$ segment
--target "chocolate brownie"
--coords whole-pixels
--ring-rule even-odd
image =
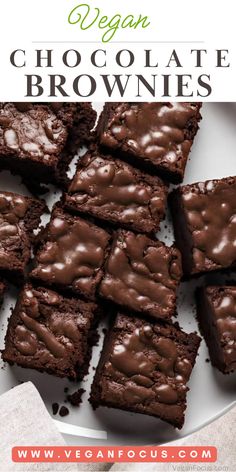
[[[196,293],[197,309],[197,314],[201,332],[205,339],[208,347],[212,364],[224,373],[228,373],[232,371],[236,370],[236,286],[206,286],[198,289]]]
[[[46,288],[35,288],[28,283],[21,292],[15,308],[10,318],[7,333],[5,339],[5,348],[2,354],[3,360],[11,364],[15,363],[22,367],[34,369],[61,377],[67,377],[71,379],[82,379],[87,372],[91,354],[91,350],[98,320],[98,308],[96,304],[86,302],[73,298],[66,298]]]
[[[159,224],[164,216],[167,191],[167,186],[157,177],[150,176],[134,168],[128,164],[118,159],[114,160],[111,156],[105,156],[97,151],[93,151],[87,153],[83,158],[79,160],[77,171],[69,187],[68,193],[65,198],[65,204],[68,209],[83,213],[87,213],[95,217],[135,231],[147,233],[156,232],[159,228]]]
[[[186,394],[188,390],[187,383],[194,365],[199,345],[201,340],[195,333],[187,334],[176,325],[155,322],[151,324],[146,320],[119,314],[111,331],[107,336],[92,386],[90,401],[95,409],[99,406],[113,407],[157,417],[180,429],[183,425],[186,406]]]
[[[41,216],[46,209],[44,201],[20,195],[13,193],[0,191],[0,272],[2,276],[8,278],[13,283],[17,283],[22,282],[26,274],[26,267],[30,260],[31,256],[31,245],[34,236],[33,232],[39,225]]]
[[[23,177],[25,183],[37,189],[38,182],[51,183],[57,183],[61,180],[66,179],[66,173],[69,163],[78,147],[88,138],[90,130],[95,125],[96,113],[89,103],[8,103],[0,103],[0,169],[6,169]]]
[[[181,257],[179,251],[174,247],[168,247],[163,243],[157,240],[151,239],[145,235],[139,234],[135,234],[129,231],[119,230],[114,239],[110,255],[105,265],[105,275],[101,283],[99,291],[101,296],[130,310],[147,314],[155,318],[163,318],[168,319],[175,314],[176,306],[176,291],[182,275],[181,264]]]
[[[236,237],[236,177],[231,177],[218,180],[214,180],[192,184],[180,187],[172,192],[169,197],[170,207],[172,214],[176,243],[182,254],[183,270],[186,276],[194,275],[215,270],[231,268],[236,265],[236,247],[235,243]]]
[[[68,290],[85,297],[94,300],[96,289],[102,277],[105,258],[109,247],[110,235],[107,231],[81,218],[65,212],[61,206],[56,205],[52,213],[51,220],[41,235],[38,249],[36,255],[35,262],[36,266],[31,273],[31,277],[39,281],[47,286],[54,286],[59,289]]]
[[[188,156],[190,152],[194,137],[198,129],[198,123],[201,118],[200,111],[201,103],[189,103],[185,102],[181,103],[126,103],[108,103],[106,104],[98,122],[97,131],[101,145],[106,149],[117,151],[119,157],[121,157],[142,167],[155,172],[170,181],[175,183],[182,182]]]

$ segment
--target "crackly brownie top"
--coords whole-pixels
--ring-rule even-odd
[[[13,251],[17,250],[21,247],[21,243],[25,243],[27,247],[28,244],[28,239],[25,230],[23,222],[24,217],[27,211],[29,204],[27,200],[23,196],[11,193],[5,192],[0,192],[0,264],[4,266],[4,262],[8,263],[9,253],[13,259],[14,255]]]
[[[0,106],[0,153],[3,155],[13,155],[22,158],[28,158],[48,163],[55,159],[63,148],[67,137],[67,128],[54,112],[54,108],[45,105],[26,103],[2,103]]]
[[[210,303],[212,306],[216,320],[218,330],[220,334],[220,342],[222,347],[224,351],[224,355],[227,365],[236,364],[236,286],[226,286],[222,287],[206,287],[206,294]]]
[[[149,176],[133,168],[129,165],[117,159],[114,160],[110,157],[106,157],[95,153],[94,155],[88,154],[82,161],[69,188],[69,195],[68,199],[73,201],[78,205],[82,207],[96,208],[117,217],[120,222],[139,224],[141,220],[156,219],[158,222],[164,213],[167,189],[160,179]]]
[[[79,302],[61,297],[60,295],[53,291],[43,288],[34,289],[31,285],[27,285],[23,290],[13,316],[14,324],[10,330],[8,341],[11,340],[11,346],[17,351],[19,355],[36,359],[43,365],[53,360],[57,360],[66,364],[70,358],[75,352],[75,346],[81,345],[81,339],[84,332],[90,324],[90,319],[93,313],[86,308],[86,304],[82,301],[79,308]],[[77,352],[77,357],[83,357],[83,353]]]
[[[102,144],[109,147],[121,147],[126,151],[138,156],[153,161],[154,164],[162,164],[176,168],[184,166],[190,150],[192,140],[198,128],[196,122],[193,126],[193,120],[200,119],[199,110],[199,104],[183,102],[185,103],[133,103],[135,104],[124,103],[118,104],[110,114],[108,121],[104,126],[101,138]]]
[[[185,186],[181,188],[182,199],[189,229],[193,240],[193,253],[194,265],[199,272],[207,267],[227,267],[236,262],[236,178],[232,177],[226,179],[209,181]]]
[[[186,384],[190,376],[195,359],[200,339],[194,334],[189,335],[181,331],[173,326],[151,325],[147,322],[139,319],[131,318],[119,314],[114,329],[114,336],[111,351],[103,370],[104,376],[125,386],[125,388],[119,390],[123,401],[130,405],[141,403],[147,404],[151,403],[155,411],[155,402],[171,405],[185,401],[185,398],[187,389]]]
[[[139,311],[146,311],[154,316],[161,317],[167,317],[172,315],[175,307],[176,293],[176,288],[182,275],[180,254],[178,250],[172,247],[170,248],[166,246],[162,242],[150,239],[144,235],[136,235],[132,232],[120,230],[113,245],[105,270],[105,276],[101,284],[100,290],[102,295],[118,303]]]
[[[80,218],[71,216],[58,208],[53,211],[51,219],[46,232],[46,241],[38,252],[37,257],[37,265],[31,274],[35,277],[47,283],[59,285],[65,288],[69,286],[84,293],[89,294],[94,291],[94,283],[100,281],[100,273],[104,262],[105,254],[110,236],[106,231]]]

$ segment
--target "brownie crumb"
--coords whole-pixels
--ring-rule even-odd
[[[69,389],[70,388],[66,387],[64,389],[64,393],[68,393]]]
[[[107,328],[103,328],[102,331],[105,336],[107,332]]]
[[[77,406],[77,407],[82,403],[82,399],[81,398],[83,394],[86,391],[82,388],[80,388],[72,394],[67,396],[67,400],[69,401],[72,406]]]
[[[58,413],[59,405],[58,403],[53,403],[52,405],[52,409],[53,415],[56,415]]]
[[[208,359],[207,357],[205,360],[206,363],[209,363],[210,361],[209,357]]]
[[[63,406],[62,406],[59,411],[59,415],[62,417],[64,417],[68,415],[69,413],[69,409],[67,407]]]

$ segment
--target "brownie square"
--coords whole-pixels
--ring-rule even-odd
[[[97,131],[101,145],[110,150],[119,152],[119,156],[149,171],[155,172],[166,179],[174,183],[182,182],[188,156],[190,152],[194,137],[198,129],[198,123],[201,118],[200,111],[201,103],[161,103],[156,102],[152,103],[107,103],[98,122]]]
[[[139,234],[135,234],[129,231],[119,230],[114,239],[110,255],[105,265],[105,275],[101,283],[99,291],[101,296],[115,303],[133,311],[141,312],[156,318],[170,319],[175,313],[176,307],[176,291],[182,275],[181,264],[181,257],[179,251],[174,247],[168,247],[163,243],[157,240],[150,239],[145,235]]]
[[[208,286],[199,288],[196,292],[197,310],[198,319],[201,332],[205,339],[208,347],[212,364],[225,374],[236,370],[236,286]]]
[[[166,324],[159,322],[151,323],[143,319],[127,316],[119,313],[111,331],[107,335],[92,387],[90,400],[94,408],[101,406],[106,406],[149,415],[157,417],[180,429],[183,425],[186,406],[186,394],[188,390],[187,383],[194,365],[199,345],[201,340],[195,333],[187,334],[179,329],[178,325]]]
[[[0,272],[2,276],[8,278],[13,284],[22,282],[26,274],[26,267],[30,260],[31,256],[32,243],[34,235],[33,232],[39,225],[41,216],[46,209],[44,201],[24,196],[9,192],[0,191]]]
[[[22,367],[34,369],[61,377],[67,377],[71,379],[82,379],[87,372],[90,360],[92,346],[96,332],[96,325],[98,321],[98,308],[96,304],[82,301],[78,299],[65,297],[46,288],[37,287],[27,284],[22,290],[14,310],[10,318],[7,333],[5,339],[5,348],[2,354],[3,360],[11,364],[15,363]]]
[[[185,276],[195,275],[215,270],[233,268],[236,264],[236,177],[223,178],[225,179],[207,181],[179,187],[170,194],[169,201],[173,220],[176,243],[182,254],[183,268]]]
[[[6,169],[23,177],[25,183],[37,191],[38,182],[51,183],[58,183],[60,179],[66,179],[66,171],[73,154],[88,136],[95,123],[96,116],[96,112],[92,109],[91,104],[83,103],[8,103],[0,103],[0,169]],[[66,145],[66,153],[64,150]]]
[[[69,187],[68,192],[65,198],[65,204],[68,209],[83,213],[87,213],[94,217],[125,228],[144,233],[150,233],[155,232],[159,229],[159,225],[164,216],[166,200],[168,188],[158,177],[151,176],[134,168],[128,164],[118,159],[114,159],[110,156],[104,156],[98,151],[93,151],[87,153],[84,157],[79,160],[77,171]]]
[[[50,221],[40,237],[40,241],[35,260],[35,267],[31,273],[32,278],[47,286],[54,286],[65,291],[68,290],[92,300],[95,300],[96,289],[102,277],[104,262],[109,248],[110,234],[103,229],[79,217],[67,213],[60,205],[56,205],[52,213]]]

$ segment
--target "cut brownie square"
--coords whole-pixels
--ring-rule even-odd
[[[208,347],[212,364],[224,373],[228,373],[232,371],[236,370],[236,286],[206,286],[198,289],[196,293],[197,309],[197,314],[201,332],[205,339]]]
[[[189,103],[185,102],[181,103],[108,103],[106,104],[98,122],[97,131],[101,145],[110,150],[119,152],[119,157],[126,159],[134,164],[155,172],[171,182],[175,183],[182,182],[187,160],[193,141],[198,129],[198,123],[201,118],[200,111],[201,103]]]
[[[20,195],[13,193],[0,191],[0,272],[2,276],[8,278],[13,284],[22,282],[26,274],[26,267],[30,260],[31,256],[31,244],[34,236],[33,232],[39,225],[41,216],[46,209],[44,201]]]
[[[170,207],[172,214],[176,243],[182,254],[183,270],[186,276],[194,275],[215,270],[232,268],[236,265],[236,177],[230,177],[219,180],[214,180],[187,185],[180,187],[172,192],[169,197]]]
[[[96,304],[86,302],[73,298],[67,298],[46,288],[35,288],[28,283],[21,292],[15,308],[10,318],[7,333],[5,339],[5,348],[2,354],[3,360],[11,364],[15,363],[22,367],[34,369],[61,377],[67,377],[71,379],[82,379],[88,370],[98,319],[98,308]]]
[[[69,187],[68,193],[65,198],[65,204],[68,209],[83,213],[87,213],[96,218],[107,221],[125,228],[140,232],[149,233],[158,231],[160,222],[164,216],[167,192],[169,188],[157,177],[151,176],[134,168],[128,164],[118,159],[114,160],[111,156],[104,156],[98,151],[93,151],[87,153],[83,158],[79,160],[77,171]]]
[[[149,415],[157,417],[180,429],[183,425],[186,406],[186,394],[188,390],[187,383],[194,365],[199,345],[201,340],[195,333],[187,334],[178,328],[178,324],[150,323],[143,319],[127,316],[123,314],[119,314],[111,331],[107,335],[104,346],[92,386],[90,401],[95,409],[99,406],[106,406]]]
[[[36,266],[31,273],[31,277],[39,281],[47,286],[54,286],[65,291],[70,290],[76,294],[81,295],[89,299],[94,300],[97,287],[103,275],[103,268],[111,236],[108,232],[92,223],[73,215],[67,214],[60,205],[56,205],[54,209],[49,223],[40,237],[39,247],[35,259]]]
[[[25,183],[37,188],[37,182],[52,183],[58,183],[59,176],[62,180],[62,174],[65,174],[73,154],[89,135],[90,130],[94,125],[96,117],[96,112],[92,109],[91,104],[83,103],[8,103],[0,103],[0,169],[6,169],[23,177]],[[66,153],[64,150],[66,145]]]
[[[175,314],[176,306],[176,291],[182,275],[181,264],[181,257],[179,251],[174,247],[168,247],[163,243],[157,240],[150,239],[145,235],[137,235],[129,231],[119,230],[114,239],[110,255],[105,265],[105,275],[102,281],[99,289],[101,296],[130,310],[147,314],[155,318],[163,318],[168,319]]]

